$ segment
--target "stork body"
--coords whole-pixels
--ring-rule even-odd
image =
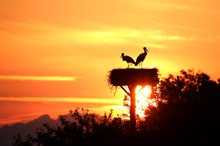
[[[136,59],[135,66],[139,65],[139,68],[141,66],[142,67],[143,62],[145,59],[148,51],[146,47],[143,48],[144,52],[145,53],[141,53]]]
[[[121,55],[123,61],[126,61],[128,65],[128,69],[132,64],[135,64],[135,62],[133,58],[129,56],[125,55],[124,54],[123,52]]]

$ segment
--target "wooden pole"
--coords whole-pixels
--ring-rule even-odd
[[[135,140],[136,130],[136,113],[135,111],[136,107],[136,103],[135,90],[136,86],[132,85],[130,87],[129,85],[130,95],[130,119],[131,133],[131,137],[134,141]]]
[[[130,96],[130,133],[131,139],[130,139],[133,144],[135,144],[136,140],[136,110],[135,112],[136,107],[136,103],[135,90],[137,85],[142,85],[140,86],[149,85],[153,85],[153,86],[159,82],[158,75],[158,69],[155,68],[151,69],[140,69],[129,68],[125,69],[113,69],[109,77],[109,82],[114,86],[120,86],[124,91],[126,93]],[[124,86],[128,86],[129,92],[123,87]]]

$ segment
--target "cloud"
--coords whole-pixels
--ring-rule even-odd
[[[104,104],[119,104],[119,106],[122,102],[121,99],[115,99],[99,98],[82,98],[66,97],[60,97],[62,98],[57,97],[53,98],[41,97],[0,97],[0,101],[8,101],[25,102],[56,102],[63,103],[61,102],[76,103],[87,103]]]
[[[156,2],[155,0],[155,3],[152,3],[153,8],[161,10],[161,9],[164,10],[176,9],[177,10],[193,10],[194,8],[194,7],[181,3],[178,4],[178,1],[177,3],[169,2],[166,1],[165,3],[163,2]]]
[[[77,45],[104,45],[108,44],[110,45],[115,44],[119,45],[119,44],[123,45],[128,44],[132,42],[138,41],[139,42],[143,39],[149,39],[152,41],[157,40],[155,41],[162,40],[170,40],[175,41],[193,39],[191,38],[185,37],[178,34],[172,34],[168,35],[163,32],[156,30],[152,29],[148,30],[146,29],[142,30],[125,27],[120,27],[116,28],[114,27],[104,26],[100,29],[83,29],[68,27],[62,27],[52,24],[42,22],[38,21],[31,21],[29,22],[19,22],[21,23],[6,22],[4,23],[5,29],[8,33],[14,33],[13,37],[14,36],[18,36],[14,39],[18,40],[19,38],[20,42],[24,42],[28,40],[27,44],[38,45],[41,41],[41,45],[54,46]],[[9,32],[12,30],[18,30],[20,31]],[[6,26],[9,27],[10,28],[6,28]]]
[[[13,80],[28,81],[75,81],[76,79],[76,77],[70,76],[29,76],[13,75],[0,75],[0,80]]]
[[[168,35],[156,34],[154,35],[153,35],[149,38],[156,40],[167,40],[178,41],[190,39],[191,38],[187,38],[179,35]]]
[[[178,34],[179,33],[174,34],[174,33],[172,34],[165,32],[167,31],[162,31],[152,30],[154,31],[145,32],[144,37],[151,40],[152,41],[191,41],[196,40],[196,37],[194,36],[189,36]]]

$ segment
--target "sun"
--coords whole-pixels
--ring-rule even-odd
[[[149,100],[150,100],[149,98],[152,92],[151,90],[151,86],[147,86],[143,87],[141,86],[137,86],[135,91],[136,95],[136,115],[138,115],[138,117],[143,118],[145,115],[145,111],[148,107],[149,105]]]
[[[138,118],[142,118],[146,117],[145,113],[146,109],[150,106],[157,106],[157,103],[155,99],[151,99],[150,97],[152,93],[152,88],[151,86],[147,86],[141,87],[143,86],[137,86],[135,90],[136,97],[135,95],[136,101],[136,106],[135,111],[136,115]],[[126,107],[130,107],[130,98],[129,96],[125,96],[124,101],[124,106]],[[130,115],[130,113],[127,114]]]

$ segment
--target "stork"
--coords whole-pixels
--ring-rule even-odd
[[[139,64],[139,68],[141,66],[142,68],[142,64],[147,54],[147,52],[149,52],[147,48],[145,47],[143,47],[144,53],[141,53],[136,59],[135,67],[136,66]]]
[[[128,66],[128,68],[133,64],[135,64],[135,62],[132,57],[126,55],[125,56],[123,52],[121,55],[122,60],[127,62]]]

